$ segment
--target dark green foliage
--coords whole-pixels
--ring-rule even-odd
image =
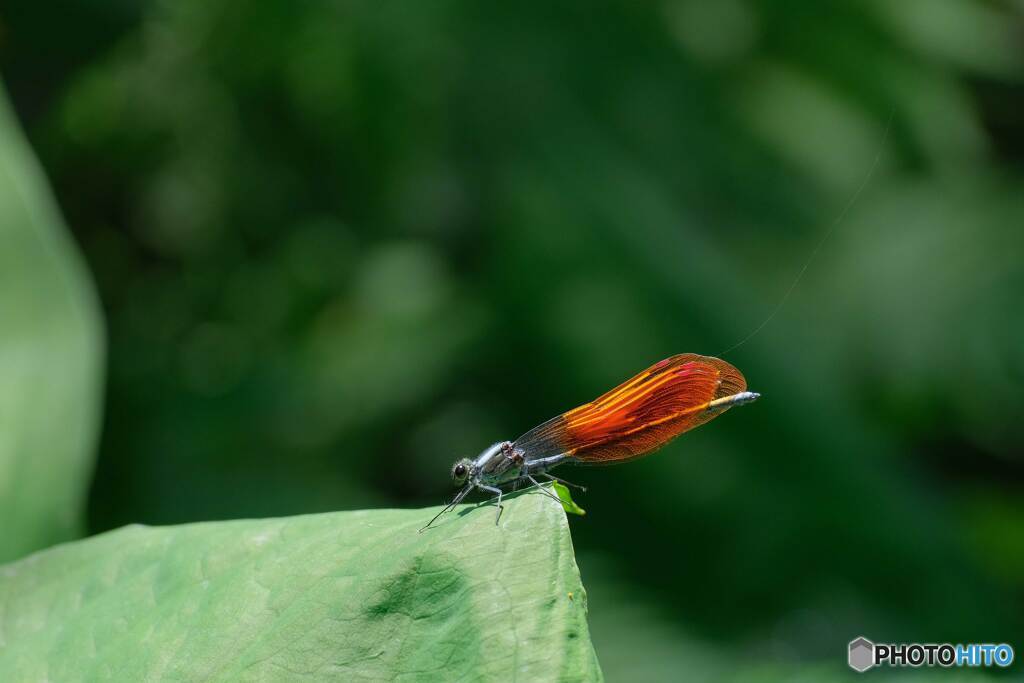
[[[97,280],[110,323],[112,361],[103,443],[90,505],[90,528],[436,503],[446,491],[449,464],[597,395],[654,361],[680,351],[715,354],[748,334],[774,309],[816,244],[859,189],[879,154],[878,169],[777,317],[760,334],[728,356],[764,398],[627,467],[558,473],[591,486],[573,532],[592,598],[595,642],[610,678],[671,677],[659,662],[704,662],[719,673],[750,652],[775,660],[784,679],[793,661],[841,666],[842,645],[856,634],[899,640],[1007,638],[1024,631],[1019,605],[1024,591],[1024,421],[1024,296],[1020,12],[1000,2],[879,2],[463,3],[224,2],[96,3],[95,15],[66,25],[18,0],[0,8],[0,64]]]

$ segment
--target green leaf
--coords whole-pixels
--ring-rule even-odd
[[[526,492],[508,498],[498,527],[493,505],[465,506],[440,518],[433,529],[418,533],[438,509],[357,511],[276,519],[202,523],[173,527],[127,527],[86,540],[59,546],[0,568],[0,680],[108,681],[513,680],[599,680],[601,676],[586,623],[586,596],[580,581],[564,511],[547,496]]]
[[[0,516],[4,527],[0,539],[0,563],[78,535],[84,501],[90,478],[102,396],[102,336],[100,317],[92,286],[51,198],[44,178],[17,125],[0,85]]]
[[[586,514],[584,510],[572,499],[569,489],[564,485],[556,481],[552,483],[552,488],[562,503],[563,509],[568,513],[582,516]]]

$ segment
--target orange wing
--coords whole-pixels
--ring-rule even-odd
[[[746,382],[742,374],[730,364],[720,359],[692,354],[680,354],[661,361],[593,401],[565,413],[535,428],[516,440],[515,446],[522,449],[527,461],[564,452],[580,463],[600,464],[626,461],[657,450],[684,432],[712,419],[729,407],[709,409],[710,401],[746,391]]]

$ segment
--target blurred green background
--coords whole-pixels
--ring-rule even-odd
[[[90,534],[133,522],[156,524],[344,509],[437,504],[448,492],[450,463],[596,396],[656,360],[680,352],[718,354],[749,334],[774,310],[824,234],[845,215],[775,319],[728,356],[764,398],[688,435],[654,456],[622,467],[559,472],[591,487],[579,500],[589,515],[571,521],[598,654],[609,680],[670,680],[682,672],[757,680],[809,671],[845,672],[845,643],[859,634],[877,641],[1003,642],[1024,645],[1024,4],[958,0],[778,2],[397,3],[194,0],[35,3],[7,0],[0,9],[0,69],[16,111],[98,287],[109,344],[103,425],[86,515]]]

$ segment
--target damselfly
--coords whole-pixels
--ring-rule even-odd
[[[717,358],[692,354],[679,354],[661,361],[596,399],[556,417],[530,430],[514,441],[500,441],[490,446],[474,459],[465,458],[455,462],[451,472],[452,480],[460,489],[452,501],[421,530],[429,528],[437,518],[457,505],[475,488],[497,495],[497,524],[502,512],[502,487],[528,483],[540,487],[540,479],[573,485],[550,474],[551,469],[565,463],[596,465],[625,462],[655,451],[683,433],[708,421],[732,407],[755,401],[760,395],[746,390],[746,379],[734,366]]]

